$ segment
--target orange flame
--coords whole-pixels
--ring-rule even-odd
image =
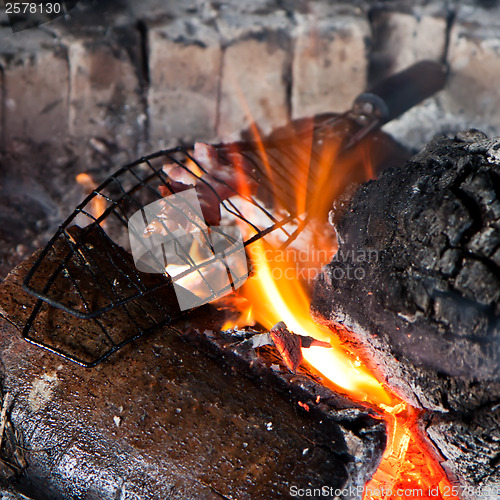
[[[393,398],[359,361],[343,348],[338,338],[327,328],[314,323],[309,313],[309,301],[306,293],[295,275],[296,271],[284,257],[277,258],[277,252],[267,247],[260,239],[248,248],[255,275],[249,278],[243,286],[242,293],[253,306],[253,315],[256,321],[269,329],[280,321],[284,321],[288,328],[295,333],[314,337],[319,340],[330,342],[332,349],[313,347],[303,350],[304,358],[343,392],[347,391],[361,401],[370,401],[376,404],[392,405]]]
[[[247,308],[240,316],[239,321],[249,314],[253,320],[270,329],[278,321],[284,321],[289,330],[299,334],[311,336],[330,343],[333,348],[313,347],[302,351],[313,372],[321,374],[324,384],[358,401],[362,401],[377,410],[385,420],[388,428],[388,443],[380,465],[370,482],[365,487],[364,500],[401,499],[416,498],[450,500],[458,500],[439,462],[439,457],[420,432],[418,425],[420,414],[377,379],[354,353],[345,346],[331,330],[314,322],[310,316],[308,295],[300,280],[311,281],[315,272],[332,258],[314,258],[314,254],[298,263],[288,252],[277,252],[262,240],[258,240],[248,247],[254,273],[242,287],[241,294],[251,305],[251,311]],[[304,159],[295,171],[295,178],[300,178],[295,192],[295,206],[301,214],[307,207],[308,211],[307,221],[315,217],[324,218],[330,207],[325,205],[339,189],[338,179],[344,175],[350,179],[349,164],[361,155],[364,162],[365,179],[374,178],[374,172],[366,150],[358,147],[344,155],[344,160],[333,176],[332,166],[338,153],[338,144],[324,144],[320,153],[319,171],[313,172],[316,184],[311,187],[310,182],[309,159],[312,148],[312,135],[309,139],[301,137],[299,143],[290,145],[301,149],[299,157]],[[263,143],[254,127],[255,136],[262,161],[270,173],[269,180],[273,178]],[[321,243],[321,238],[312,234],[308,245]],[[249,112],[241,91],[237,88],[244,108]],[[277,192],[280,186],[272,185],[273,190]],[[331,238],[322,238],[331,244]]]
[[[419,413],[384,385],[362,364],[361,360],[345,347],[331,330],[315,323],[310,316],[308,295],[297,277],[297,270],[286,258],[276,258],[276,251],[271,249],[261,239],[248,248],[255,273],[242,287],[242,294],[252,305],[252,313],[255,320],[269,329],[279,321],[284,321],[288,328],[295,333],[311,336],[330,343],[333,348],[313,347],[301,351],[314,372],[319,372],[324,384],[354,399],[376,408],[383,415],[388,427],[388,442],[380,467],[365,488],[364,500],[427,498],[446,500],[457,499],[447,478],[430,446],[420,434],[418,427]]]
[[[90,205],[90,214],[94,219],[98,219],[104,212],[106,208],[106,199],[98,194],[92,198]],[[82,186],[85,191],[87,195],[91,193],[97,188],[97,184],[88,173],[81,173],[76,176],[76,182]],[[103,223],[101,221],[101,226]]]

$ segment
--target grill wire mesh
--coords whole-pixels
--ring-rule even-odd
[[[333,203],[349,184],[366,181],[366,162],[376,169],[398,164],[406,152],[386,134],[377,130],[359,135],[360,125],[348,114],[324,113],[311,119],[295,120],[291,125],[275,131],[264,140],[205,146],[215,152],[222,169],[210,167],[196,155],[196,145],[190,148],[178,147],[146,156],[120,169],[87,197],[68,218],[41,252],[24,280],[24,288],[38,298],[22,333],[26,340],[84,366],[95,366],[122,347],[159,326],[168,324],[183,315],[174,291],[176,282],[198,271],[197,265],[173,277],[166,272],[152,274],[139,271],[132,258],[128,231],[130,218],[139,210],[145,215],[145,207],[180,191],[168,174],[170,168],[180,170],[187,185],[194,185],[215,198],[218,212],[217,223],[207,221],[213,233],[218,231],[217,224],[237,226],[243,236],[242,246],[246,247],[264,237],[274,248],[284,249],[298,238],[312,219],[325,221]],[[234,182],[238,174],[237,164],[245,165],[241,182]],[[223,290],[211,290],[213,297],[220,297]],[[95,207],[98,203],[102,207],[96,215]],[[245,189],[245,185],[253,185],[254,190]],[[191,220],[194,226],[200,222]]]
[[[400,165],[409,158],[407,151],[378,128],[444,87],[447,71],[442,64],[422,61],[381,82],[369,92],[359,95],[351,109],[342,114],[326,113],[307,119],[296,120],[261,141],[213,146],[226,169],[219,173],[197,158],[196,147],[165,150],[142,158],[120,169],[83,201],[63,224],[39,255],[24,281],[24,288],[38,298],[23,331],[24,339],[85,366],[94,366],[125,345],[161,325],[168,324],[182,314],[174,293],[176,281],[188,276],[182,272],[173,277],[166,273],[151,274],[138,271],[130,254],[128,231],[130,218],[139,210],[145,219],[145,207],[179,191],[169,179],[165,165],[180,169],[199,188],[216,200],[218,216],[216,223],[205,220],[215,234],[219,223],[237,225],[244,236],[244,247],[270,234],[282,249],[295,240],[311,220],[323,218],[348,185],[366,181],[364,172],[368,164],[369,177],[376,176],[383,169]],[[233,182],[237,163],[246,165],[240,188]],[[244,188],[244,183],[259,187],[256,193]],[[96,200],[104,207],[104,211],[95,211]],[[187,273],[200,271],[191,265]],[[227,166],[234,167],[234,174],[228,171]],[[74,317],[82,322],[75,327]],[[189,256],[184,255],[184,261],[190,263]],[[220,290],[210,290],[217,296]]]
[[[172,290],[172,278],[167,274],[145,274],[137,270],[129,253],[128,224],[131,216],[146,205],[162,199],[166,189],[173,193],[163,166],[169,163],[181,168],[198,183],[210,184],[202,177],[207,170],[193,155],[193,149],[178,147],[144,157],[120,169],[89,195],[66,220],[39,255],[24,281],[24,288],[38,298],[23,331],[24,339],[86,367],[95,366],[120,348],[161,325],[168,324],[181,315]],[[212,189],[219,201],[223,220],[228,218],[247,228],[243,243],[244,247],[272,232],[279,232],[285,245],[294,239],[303,226],[305,218],[291,209],[282,208],[287,205],[283,200],[280,210],[273,210],[253,197],[236,191],[229,199],[223,199]],[[266,161],[281,177],[279,182],[293,185],[293,178],[282,174],[291,171],[286,163],[298,162],[292,155],[273,156],[268,150]],[[249,162],[253,164],[260,181],[264,168],[256,146],[242,147],[239,152]],[[75,332],[71,315],[80,319],[80,332]],[[104,209],[98,216],[93,212],[97,200]],[[276,197],[274,190],[270,187],[261,198]]]

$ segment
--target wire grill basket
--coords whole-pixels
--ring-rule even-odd
[[[177,256],[187,265],[184,271],[172,273],[159,253],[154,254],[156,273],[142,272],[135,259],[130,221],[139,211],[146,224],[152,220],[147,208],[179,194],[179,187],[170,176],[171,168],[181,173],[185,186],[194,186],[214,201],[217,214],[196,212],[191,206],[177,211],[196,228],[204,217],[210,228],[199,233],[212,244],[225,239],[228,247],[236,242],[233,232],[219,229],[230,226],[239,228],[242,249],[262,238],[271,239],[274,247],[283,249],[297,239],[311,219],[322,216],[324,222],[333,202],[349,184],[366,180],[366,164],[373,171],[400,163],[407,153],[387,135],[375,129],[360,137],[358,124],[347,116],[331,114],[317,115],[313,120],[297,120],[290,127],[277,130],[262,142],[243,142],[205,147],[218,157],[216,168],[206,166],[211,162],[200,161],[195,146],[191,148],[176,147],[146,156],[120,169],[87,197],[60,227],[36,260],[24,281],[24,288],[38,299],[23,331],[26,340],[85,366],[94,366],[131,341],[179,317],[185,309],[176,293],[189,275],[201,274],[200,266],[180,251]],[[214,289],[209,282],[203,304],[236,287],[241,277],[233,274],[227,265],[228,282]],[[226,265],[230,252],[214,252],[213,260]],[[168,223],[159,216],[160,232],[169,233]],[[81,319],[77,327],[80,335],[75,335],[74,317]],[[197,303],[188,293],[188,303],[194,307]],[[144,226],[135,237],[140,240],[144,232]],[[242,183],[234,182],[241,173]],[[245,166],[238,174],[237,164]]]
[[[210,188],[205,178],[206,168],[193,156],[193,149],[178,147],[144,157],[120,169],[89,195],[72,213],[41,252],[24,280],[24,288],[38,299],[23,331],[24,339],[84,366],[94,366],[128,343],[161,325],[167,324],[181,315],[172,284],[186,275],[181,273],[173,278],[166,273],[148,274],[138,270],[130,254],[130,244],[128,232],[130,218],[149,204],[164,199],[165,191],[174,193],[163,165],[174,165],[180,168],[197,183],[205,183]],[[293,211],[280,208],[279,215],[251,196],[236,192],[227,199],[221,199],[216,190],[212,189],[220,204],[222,221],[229,220],[247,229],[242,232],[247,236],[242,243],[244,247],[272,232],[280,232],[282,241],[291,241],[304,219]],[[255,163],[257,175],[263,171],[255,147],[242,148],[240,152],[249,161]],[[70,315],[82,319],[81,335],[69,334]],[[101,207],[100,214],[94,213],[97,205]],[[213,289],[214,297],[221,291]],[[41,326],[48,321],[50,328]]]

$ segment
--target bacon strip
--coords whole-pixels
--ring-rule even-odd
[[[210,226],[216,226],[220,224],[221,216],[220,203],[236,194],[254,194],[259,185],[252,167],[237,151],[232,151],[226,147],[217,148],[208,144],[197,142],[195,146],[193,156],[196,161],[206,171],[197,179],[184,169],[178,165],[173,164],[164,166],[164,170],[169,179],[167,184],[159,187],[160,192],[164,197],[190,189],[194,188],[197,193],[205,223]],[[144,234],[146,238],[155,233],[165,233],[165,225],[170,231],[169,222],[165,219],[160,215],[146,227]]]

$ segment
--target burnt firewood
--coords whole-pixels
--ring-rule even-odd
[[[426,431],[431,440],[445,459],[443,465],[457,481],[459,485],[460,498],[474,500],[478,498],[497,498],[500,493],[500,404],[486,406],[464,417],[463,415],[435,413],[426,417]]]
[[[112,499],[122,496],[145,499],[269,499],[289,496],[291,487],[304,488],[326,485],[335,489],[352,486],[351,492],[361,488],[378,467],[385,444],[385,425],[375,413],[325,388],[302,366],[293,374],[284,365],[277,350],[271,346],[254,348],[235,334],[215,331],[223,319],[216,310],[207,306],[181,318],[170,326],[126,347],[106,362],[92,369],[84,368],[25,342],[15,328],[4,321],[0,321],[0,366],[4,389],[13,396],[9,411],[10,422],[22,437],[27,465],[22,482],[26,493],[36,492],[39,499],[93,498]],[[21,327],[36,300],[22,290],[21,282],[32,262],[28,261],[15,270],[1,286],[1,314],[17,327]],[[87,321],[67,314],[63,328],[69,344],[77,344],[86,328]],[[55,329],[53,311],[41,316],[36,328]],[[109,335],[117,335],[125,320],[116,309],[116,322],[109,325]],[[360,493],[345,498],[361,498]],[[94,285],[81,281],[81,287]]]
[[[291,371],[295,372],[303,360],[301,348],[308,348],[312,346],[321,346],[327,348],[332,346],[328,343],[319,341],[311,337],[309,337],[298,335],[288,330],[286,324],[283,322],[278,322],[270,331],[270,336],[282,358],[287,366]]]
[[[240,345],[244,350],[255,349],[266,346],[274,346],[279,356],[279,364],[283,363],[286,368],[295,374],[304,360],[301,349],[315,346],[319,346],[325,348],[332,348],[331,344],[327,342],[321,341],[309,336],[299,335],[289,330],[284,322],[281,321],[272,327],[270,331],[262,333],[250,329],[240,330],[236,328],[228,331],[233,333],[236,338],[243,336],[245,339],[240,341]],[[233,343],[235,342],[235,338],[232,338]],[[280,365],[274,365],[275,367]]]
[[[368,363],[383,373],[388,382],[416,407],[448,413],[459,431],[450,434],[444,420],[432,424],[432,437],[446,457],[458,460],[457,450],[465,450],[477,472],[466,471],[463,458],[454,464],[458,474],[467,485],[483,484],[487,477],[489,483],[500,480],[497,433],[500,423],[498,404],[500,397],[500,204],[499,139],[489,140],[479,131],[467,131],[453,139],[438,137],[404,166],[384,172],[379,180],[367,183],[357,191],[340,216],[336,225],[339,243],[338,252],[316,284],[312,308],[315,318],[332,325],[364,353]],[[479,408],[491,421],[484,429],[477,431],[487,420],[477,420]]]
[[[316,315],[343,326],[363,337],[383,357],[387,376],[403,381],[401,388],[414,404],[431,409],[470,409],[499,395],[500,331],[500,169],[493,156],[497,151],[486,141],[473,143],[441,137],[435,140],[403,167],[385,172],[378,181],[368,183],[357,192],[337,225],[339,250],[317,284],[313,306]]]

